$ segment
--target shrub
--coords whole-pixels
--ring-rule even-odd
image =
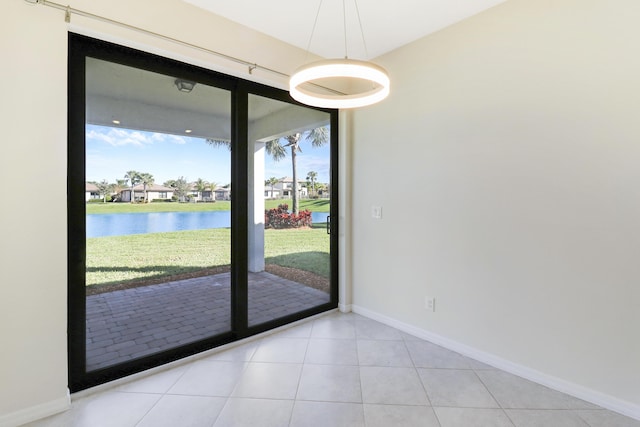
[[[102,197],[98,198],[92,199],[87,200],[87,203],[104,203],[105,201]],[[106,202],[111,202],[112,199],[111,196],[107,196],[106,199]]]
[[[284,204],[280,204],[277,208],[265,210],[265,228],[281,229],[290,228],[312,227],[312,221],[311,212],[308,210],[300,211],[297,215],[288,212],[288,205]]]

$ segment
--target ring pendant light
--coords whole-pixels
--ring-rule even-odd
[[[390,80],[385,69],[371,62],[359,60],[349,59],[347,53],[345,0],[343,0],[343,12],[345,47],[345,59],[329,59],[317,61],[301,66],[290,78],[290,93],[293,98],[304,104],[318,107],[344,109],[362,107],[376,103],[386,98],[390,91]],[[353,83],[350,87],[355,87],[359,89],[353,93],[344,93],[340,91],[317,91],[318,88],[323,89],[322,85],[315,85],[313,81],[320,80],[326,82],[334,79]],[[366,46],[357,4],[357,0],[354,0],[362,37],[366,53]],[[321,0],[309,43],[310,47],[322,2]]]

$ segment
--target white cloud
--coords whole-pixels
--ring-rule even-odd
[[[186,144],[187,142],[186,138],[182,136],[172,135],[162,135],[168,137],[171,143],[182,145]],[[158,134],[156,135],[160,135],[162,134]]]
[[[87,140],[91,140],[106,143],[114,147],[130,145],[141,147],[147,146],[163,142],[169,137],[171,143],[183,144],[187,142],[182,137],[157,133],[135,131],[126,129],[99,127],[96,126],[89,129],[86,135]]]

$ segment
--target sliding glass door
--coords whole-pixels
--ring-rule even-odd
[[[329,221],[336,209],[335,180],[337,112],[296,105],[281,91],[163,58],[81,36],[71,35],[69,59],[69,357],[70,389],[74,391],[224,344],[337,306],[336,249],[337,223]]]
[[[230,126],[231,91],[200,83],[89,57],[86,61],[86,179],[88,191],[86,209],[86,369],[90,371],[130,361],[231,331],[230,300],[231,227]]]
[[[330,235],[328,225],[331,208],[331,159],[330,150],[331,126],[329,113],[250,94],[248,101],[248,123],[249,165],[253,178],[250,184],[249,205],[253,214],[249,222],[249,269],[248,306],[249,325],[253,326],[310,309],[330,302],[331,254]]]

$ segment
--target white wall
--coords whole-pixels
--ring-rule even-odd
[[[89,19],[73,15],[70,26],[64,22],[64,12],[40,5],[31,5],[21,0],[3,2],[2,14],[6,18],[0,28],[0,51],[2,55],[0,74],[2,89],[0,122],[3,134],[0,146],[0,176],[7,187],[0,212],[0,232],[2,245],[0,294],[0,426],[18,424],[63,408],[67,405],[66,296],[66,177],[67,33],[69,29],[151,51],[221,71],[282,87],[287,82],[259,70],[249,77],[246,67],[223,61],[207,54]],[[306,53],[177,0],[154,1],[150,0],[73,0],[71,7],[121,21],[289,73],[304,60]]]
[[[47,188],[46,192],[12,191],[16,197],[5,198],[0,209],[0,233],[2,243],[0,301],[0,426],[5,416],[34,406],[36,411],[65,405],[67,400],[66,337],[66,70],[66,35],[56,16],[42,10],[38,12],[24,4],[14,1],[2,6],[10,18],[0,28],[0,51],[3,55],[0,81],[12,83],[4,85],[1,106],[0,176],[4,182],[15,180],[24,184],[26,188]]]
[[[640,82],[640,3],[636,0],[513,0],[378,59],[390,72],[393,93],[385,102],[353,113],[353,257],[354,307],[414,327],[556,379],[640,418]],[[424,310],[425,295],[436,297],[436,312]],[[382,220],[371,219],[371,206],[382,206]]]

